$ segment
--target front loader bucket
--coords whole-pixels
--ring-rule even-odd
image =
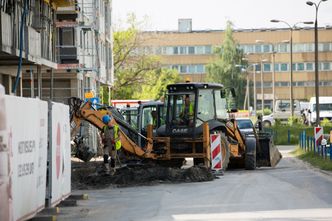
[[[274,146],[273,141],[273,137],[269,133],[259,132],[257,137],[258,139],[258,143],[256,151],[256,162],[258,167],[266,166],[270,167],[274,167],[278,164],[282,157],[282,156],[278,149]]]

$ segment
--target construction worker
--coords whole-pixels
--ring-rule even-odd
[[[121,143],[119,135],[119,129],[118,125],[111,125],[110,123],[111,119],[109,115],[104,115],[102,119],[102,120],[105,125],[103,128],[102,135],[102,139],[104,146],[103,153],[104,151],[103,159],[104,157],[104,164],[106,171],[106,173],[111,173],[109,174],[114,175],[116,171],[115,166],[115,162],[117,154],[117,149],[118,151],[121,147]],[[108,161],[109,157],[109,156],[110,154],[111,158],[110,164]]]
[[[153,128],[156,128],[157,124],[157,113],[154,109],[152,112],[151,110],[152,122]]]
[[[183,124],[191,126],[193,123],[194,111],[194,107],[190,100],[190,99],[189,95],[185,95],[184,102],[182,106],[182,109],[180,115],[181,120],[181,124]]]

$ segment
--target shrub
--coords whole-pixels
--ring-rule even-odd
[[[332,127],[332,123],[329,119],[325,118],[320,122],[320,123],[322,127]]]
[[[292,116],[294,117],[289,117],[288,120],[288,125],[291,126],[296,125],[300,125],[301,123],[301,119],[298,117]]]
[[[267,108],[266,107],[263,111],[263,115],[270,115],[272,113],[271,109]]]

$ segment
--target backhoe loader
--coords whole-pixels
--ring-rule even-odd
[[[178,84],[172,84],[167,86],[166,118],[166,124],[158,128],[157,133],[157,140],[166,137],[169,139],[169,149],[167,154],[172,157],[186,153],[196,154],[205,151],[204,142],[197,142],[203,135],[204,127],[207,125],[210,134],[217,133],[221,134],[222,158],[222,165],[225,170],[230,163],[242,164],[245,168],[251,170],[263,166],[270,166],[274,167],[280,160],[282,156],[278,150],[273,144],[273,138],[268,134],[254,131],[253,133],[245,135],[241,134],[236,122],[234,119],[230,119],[226,105],[226,94],[225,89],[222,84],[200,83],[182,83]],[[193,114],[191,122],[184,122],[181,115],[188,97],[193,108]],[[197,156],[194,160],[194,164],[200,164],[206,160]]]
[[[120,124],[121,132],[120,138],[124,152],[142,159],[150,159],[167,166],[181,167],[185,158],[193,158],[196,165],[202,164],[207,167],[211,167],[210,146],[210,134],[221,133],[222,165],[225,170],[230,162],[242,163],[246,169],[254,169],[261,166],[275,166],[281,158],[281,154],[273,145],[271,137],[267,134],[255,133],[248,135],[244,137],[240,132],[234,119],[229,119],[226,107],[225,89],[222,84],[200,83],[182,83],[168,85],[167,90],[165,106],[166,113],[165,124],[159,127],[154,136],[152,125],[148,125],[146,137],[133,128],[111,108],[94,109],[90,102],[83,103],[77,102],[71,102],[71,110],[72,134],[74,137],[82,119],[87,121],[101,130],[104,125],[101,119],[106,113],[112,117],[111,124]],[[185,100],[190,100],[192,114],[189,121],[183,118],[183,113],[185,110]],[[134,133],[146,141],[144,146],[128,135]]]

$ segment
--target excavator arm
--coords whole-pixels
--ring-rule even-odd
[[[107,108],[103,109],[96,110],[92,105],[90,101],[84,103],[78,98],[70,98],[69,103],[70,105],[71,135],[73,138],[76,134],[76,132],[81,125],[81,121],[84,120],[88,122],[100,130],[102,130],[105,125],[102,120],[102,117],[107,114],[111,117],[110,125],[119,125],[117,121],[115,116],[113,116],[111,111],[107,110]],[[157,154],[152,153],[153,147],[153,143],[151,138],[147,138],[146,147],[140,147],[123,132],[119,126],[120,138],[123,150],[138,157],[154,159],[157,159]]]

